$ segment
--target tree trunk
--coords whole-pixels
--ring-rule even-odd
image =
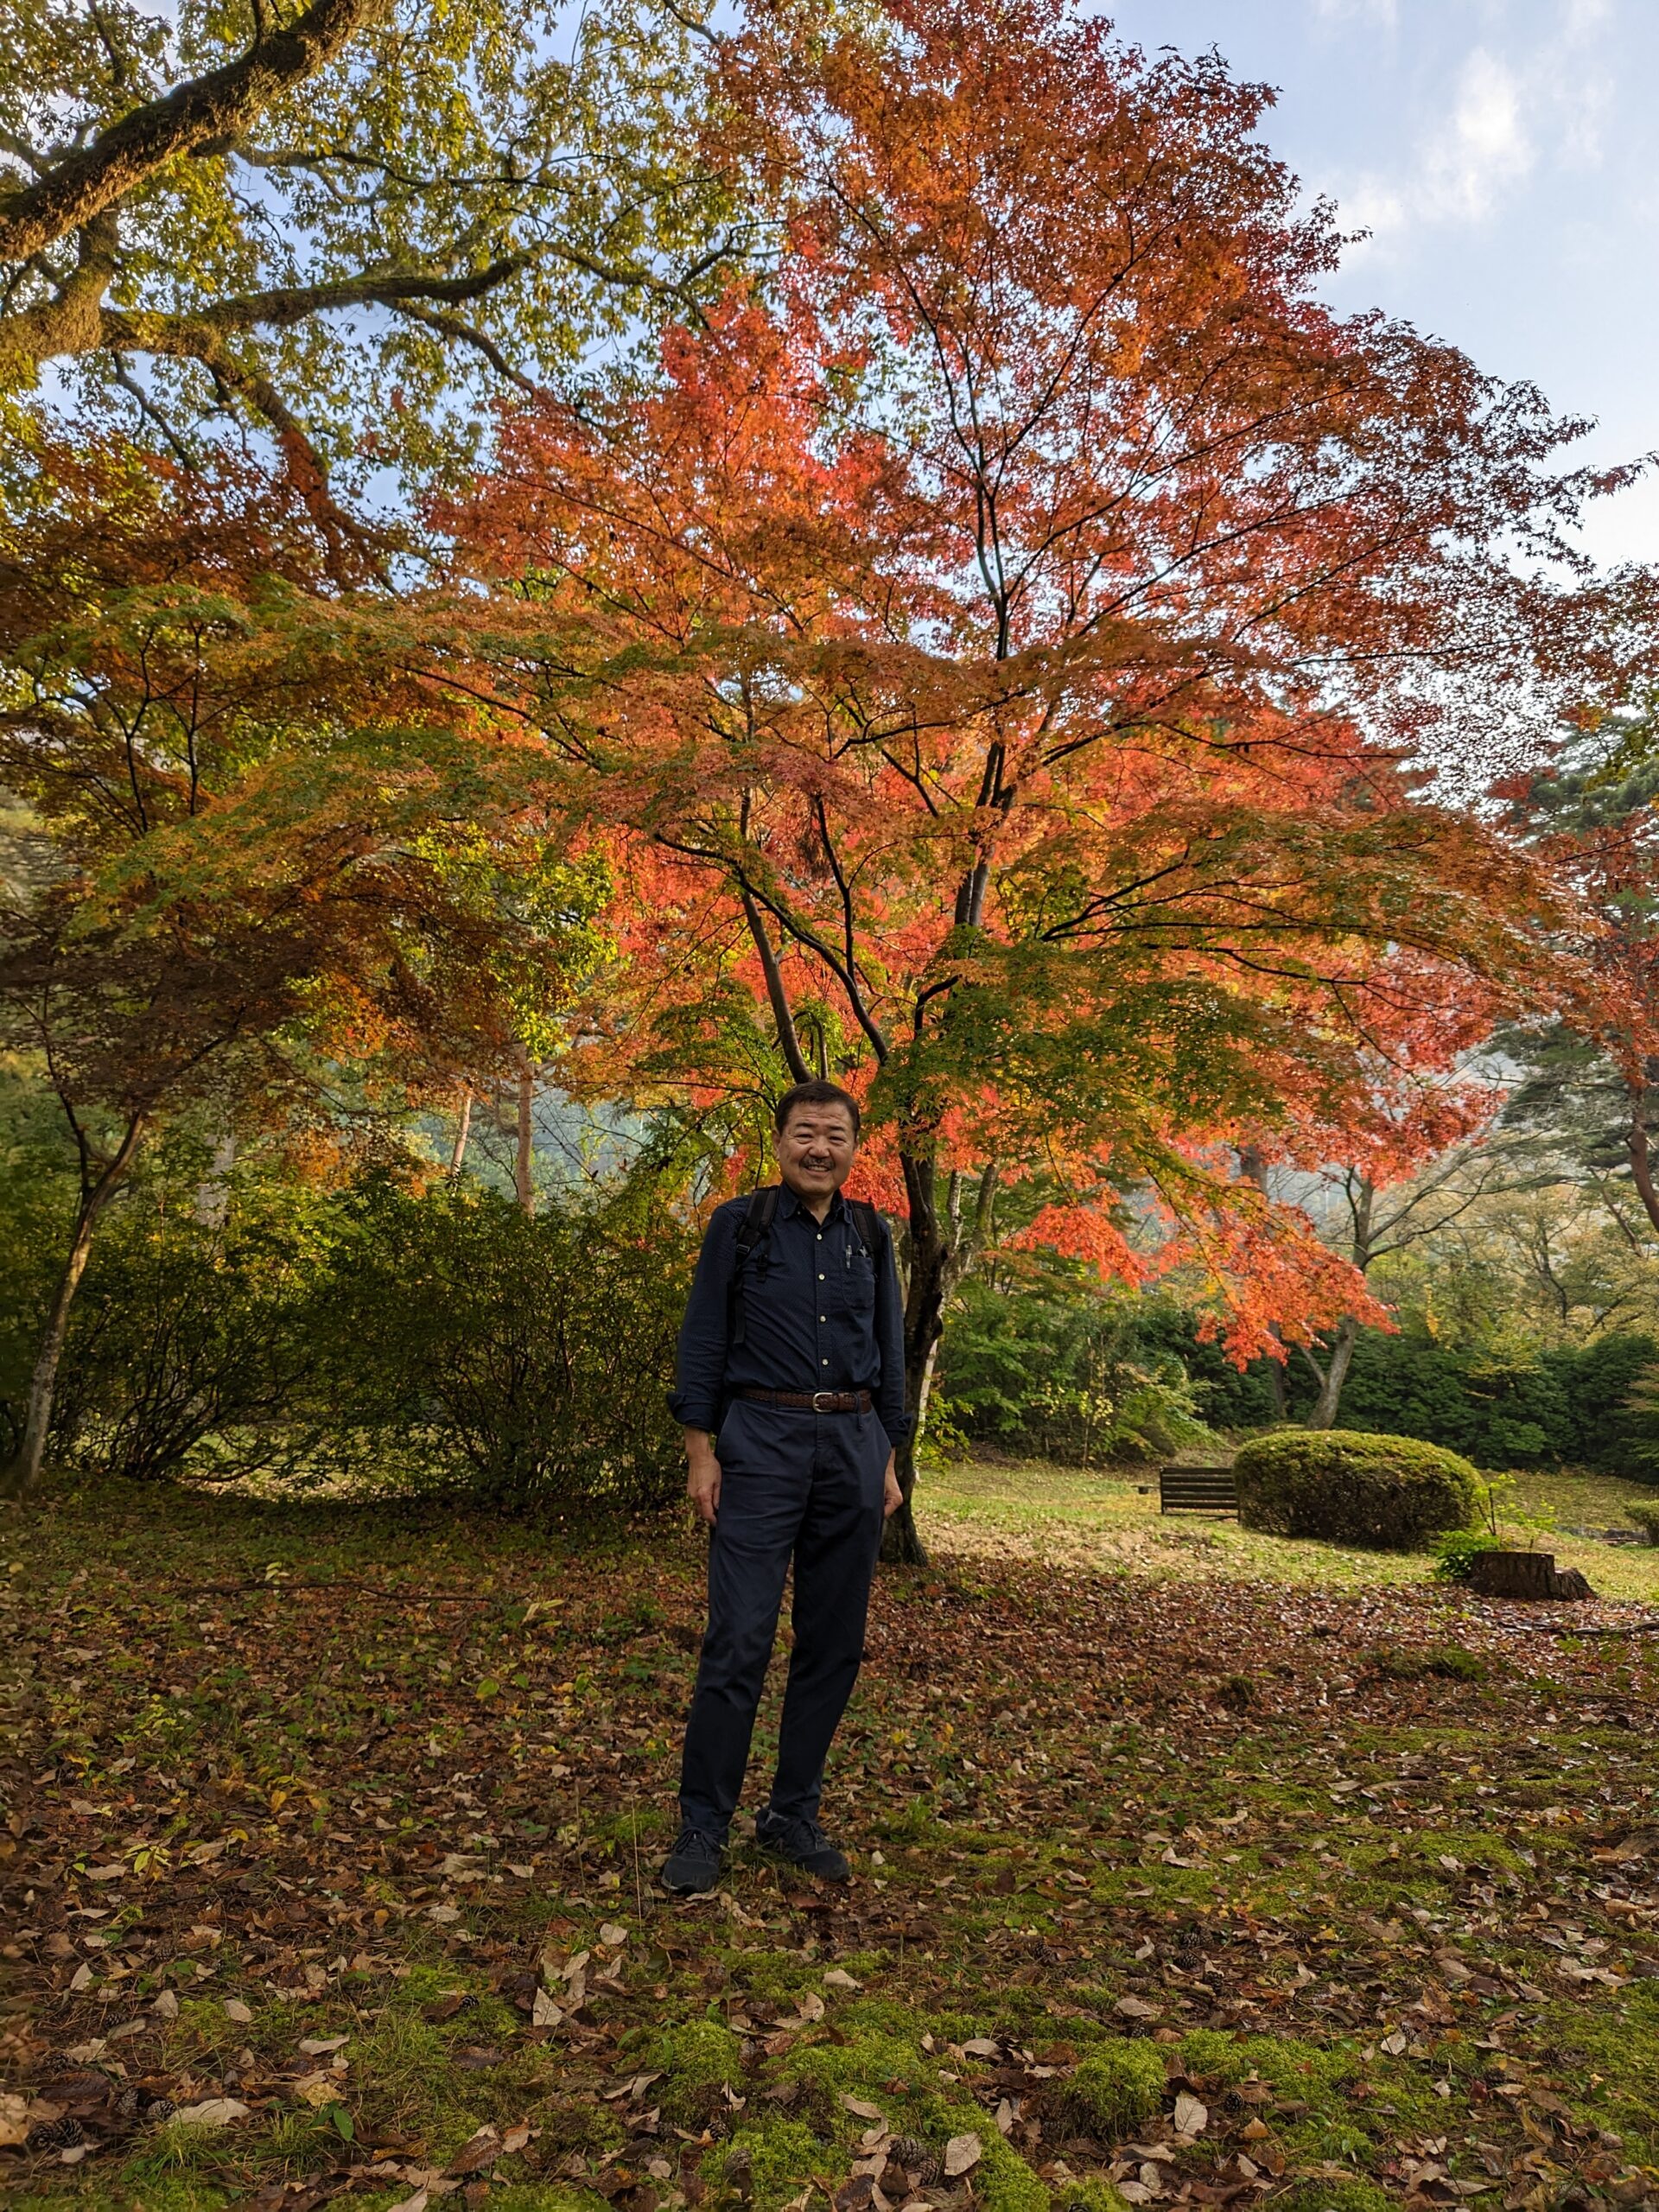
[[[927,1556],[915,1523],[912,1502],[916,1477],[916,1451],[921,1438],[942,1325],[950,1255],[936,1205],[934,1162],[900,1153],[909,1204],[909,1277],[905,1314],[906,1403],[912,1421],[909,1440],[896,1456],[896,1468],[903,1503],[887,1522],[881,1549],[881,1557],[889,1563],[925,1566]]]
[[[515,1189],[518,1204],[527,1216],[534,1212],[532,1108],[534,1091],[534,1074],[527,1058],[521,1065],[518,1087],[518,1113],[515,1157]]]
[[[1358,1332],[1358,1322],[1350,1314],[1343,1319],[1322,1373],[1319,1395],[1306,1425],[1311,1429],[1330,1429],[1335,1426],[1344,1385],[1351,1362]]]
[[[459,1179],[464,1166],[468,1143],[473,1106],[473,1095],[469,1088],[462,1090],[460,1112],[448,1171],[449,1177],[452,1181]]]
[[[1648,1135],[1643,1116],[1647,1095],[1645,1087],[1633,1093],[1633,1114],[1628,1136],[1628,1148],[1635,1185],[1654,1229],[1659,1230],[1659,1192],[1656,1192]]]
[[[1255,1145],[1240,1146],[1237,1154],[1242,1173],[1261,1192],[1265,1199],[1270,1198],[1268,1170],[1264,1154]],[[1286,1416],[1285,1362],[1283,1357],[1268,1357],[1266,1363],[1268,1381],[1274,1421],[1282,1421]],[[1269,1333],[1277,1343],[1284,1343],[1278,1323],[1268,1323]]]
[[[142,1117],[130,1122],[116,1153],[94,1183],[84,1186],[65,1263],[53,1296],[30,1380],[23,1440],[8,1472],[8,1485],[14,1494],[25,1497],[35,1490],[40,1478],[55,1392],[55,1385],[73,1303],[87,1263],[98,1221],[130,1167],[143,1131]]]
[[[209,1228],[223,1228],[228,1217],[230,1198],[229,1179],[238,1154],[235,1135],[227,1134],[216,1142],[210,1173],[198,1187],[194,1211],[196,1222]]]

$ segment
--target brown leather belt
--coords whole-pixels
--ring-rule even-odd
[[[869,1390],[801,1392],[777,1391],[757,1388],[740,1389],[734,1395],[742,1401],[827,1413],[867,1413],[872,1409],[873,1401]]]

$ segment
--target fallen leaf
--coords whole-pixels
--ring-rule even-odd
[[[10,2092],[0,2092],[0,2147],[10,2147],[22,2143],[27,2136],[29,2123],[27,2117],[29,2100],[21,2094]]]
[[[982,2141],[977,2134],[966,2133],[951,2139],[945,2146],[943,2160],[943,2170],[946,2178],[956,2178],[971,2171],[981,2160],[982,2154]]]
[[[1141,2019],[1150,2019],[1158,2017],[1159,2008],[1135,1996],[1126,1995],[1116,2000],[1114,2011],[1122,2017]]]
[[[967,2056],[980,2057],[995,2057],[999,2053],[999,2045],[993,2040],[983,2038],[975,2038],[963,2044],[961,2048]]]
[[[341,2035],[327,2037],[308,2037],[301,2040],[297,2047],[301,2053],[307,2056],[326,2056],[342,2049],[350,2040],[349,2035]]]
[[[460,1909],[451,1904],[435,1904],[426,1907],[426,1916],[436,1923],[448,1924],[460,1918]]]
[[[1178,2131],[1190,2136],[1196,2136],[1203,2133],[1207,2126],[1209,2117],[1208,2107],[1198,2099],[1186,2091],[1177,2094],[1173,2110],[1174,2125]]]
[[[844,1992],[858,1992],[863,1985],[844,1970],[838,1967],[830,1969],[824,1976],[825,1986]]]
[[[532,2025],[538,2027],[551,2027],[558,2025],[563,2018],[563,2012],[545,1988],[538,1986],[534,1996],[531,2015]]]
[[[602,1923],[599,1932],[601,1943],[613,1948],[625,1945],[628,1940],[628,1931],[625,1926],[613,1923]]]
[[[153,1999],[151,2008],[155,2014],[163,2020],[176,2019],[180,2009],[178,1998],[173,1990],[163,1988]]]
[[[223,2007],[226,2015],[230,2020],[239,2024],[251,2024],[254,2016],[251,2010],[243,2000],[236,1999],[226,1999]]]
[[[95,1978],[90,1967],[83,1963],[72,1978],[68,1986],[71,1992],[79,1993],[92,1986]]]
[[[486,2124],[480,2126],[448,2163],[448,2171],[451,2175],[464,2176],[479,2172],[494,2164],[504,2153],[504,2145],[495,2128]]]
[[[880,2107],[844,2093],[838,2100],[842,2107],[854,2116],[870,2120],[882,2120],[883,2116]]]
[[[172,2117],[180,2124],[213,2127],[223,2126],[250,2115],[250,2107],[238,2098],[221,2096],[180,2108]]]

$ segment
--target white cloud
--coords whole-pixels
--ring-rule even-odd
[[[1603,123],[1612,100],[1612,82],[1603,59],[1613,16],[1609,0],[1560,0],[1548,34],[1529,49],[1495,51],[1491,44],[1477,45],[1465,54],[1452,78],[1450,101],[1414,133],[1410,154],[1397,171],[1371,170],[1334,182],[1344,226],[1369,232],[1373,247],[1385,250],[1423,228],[1476,228],[1489,222],[1539,168],[1593,170],[1603,161]],[[1318,13],[1376,12],[1380,0],[1313,0]]]
[[[1397,0],[1313,0],[1316,16],[1327,21],[1358,20],[1375,23],[1391,31],[1398,26]],[[1586,0],[1586,4],[1599,5],[1599,0]]]
[[[1524,122],[1522,92],[1513,71],[1484,48],[1476,48],[1464,61],[1451,117],[1428,145],[1414,195],[1419,213],[1429,219],[1478,223],[1492,213],[1505,188],[1528,174],[1536,156]]]

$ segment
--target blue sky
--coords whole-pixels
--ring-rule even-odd
[[[1220,48],[1236,73],[1280,88],[1264,135],[1309,188],[1336,199],[1344,228],[1370,228],[1372,238],[1351,249],[1329,296],[1344,309],[1376,305],[1464,348],[1484,370],[1536,381],[1559,411],[1596,416],[1599,427],[1576,451],[1587,461],[1624,460],[1659,445],[1659,0],[1119,0],[1104,7],[1122,35],[1147,48]],[[1598,561],[1659,560],[1659,471],[1593,511],[1582,542]]]

